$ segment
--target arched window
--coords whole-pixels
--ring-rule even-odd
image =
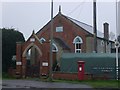
[[[101,46],[104,46],[104,40],[101,41]]]
[[[57,48],[56,44],[53,43],[52,46],[52,52],[58,52],[58,48]]]
[[[78,36],[74,38],[73,42],[75,45],[75,53],[81,53],[81,45],[83,42],[82,38]]]
[[[45,38],[42,37],[40,40],[41,44],[42,43],[46,41]]]

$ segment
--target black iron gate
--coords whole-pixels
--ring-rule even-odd
[[[37,64],[30,65],[28,60],[27,59],[26,72],[26,77],[39,77],[40,70],[40,66],[41,65]]]

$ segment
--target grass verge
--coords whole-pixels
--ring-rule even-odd
[[[58,82],[63,83],[67,83],[80,84],[85,84],[93,87],[94,88],[117,88],[118,89],[119,88],[120,90],[120,80],[116,81],[118,80],[86,80],[82,81],[76,80],[54,80],[51,82]],[[40,81],[49,82],[49,79],[45,79],[35,78],[26,78],[22,80],[29,80]],[[9,79],[12,80],[17,79],[14,77],[10,77],[8,74],[4,73],[2,75],[2,79],[5,80],[7,79],[8,81]]]
[[[8,79],[6,80],[11,79],[17,79],[14,77],[10,76],[6,73],[2,73],[2,80],[4,80]]]
[[[83,81],[73,80],[52,80],[55,82],[61,82],[68,83],[72,83],[76,84],[74,83],[79,84],[85,84],[93,87],[94,88],[119,88],[120,90],[120,79],[119,81],[115,80],[87,80]]]

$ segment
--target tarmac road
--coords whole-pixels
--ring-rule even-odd
[[[81,84],[77,84],[65,83],[51,82],[45,82],[39,81],[25,80],[3,80],[2,83],[2,87],[3,89],[1,90],[25,90],[23,89],[27,90],[25,89],[29,90],[27,89],[31,90],[35,90],[37,89],[41,90],[39,89],[44,90],[54,90],[59,89],[62,90],[60,89],[68,90],[66,89],[70,90],[72,89],[73,90],[73,89],[76,90],[76,89],[83,90],[85,88],[86,89],[87,88],[92,89],[92,87],[87,85]]]

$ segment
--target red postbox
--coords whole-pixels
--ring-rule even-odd
[[[84,80],[84,66],[85,62],[83,61],[78,61],[78,79],[80,80]]]

